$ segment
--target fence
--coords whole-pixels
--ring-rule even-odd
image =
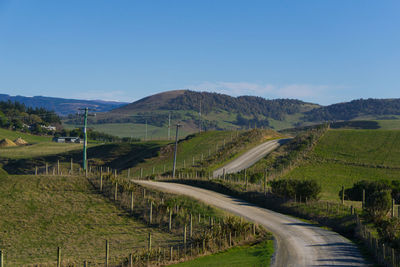
[[[108,168],[99,168],[91,167],[86,174],[87,178],[97,191],[107,197],[132,216],[143,221],[148,224],[149,229],[157,228],[170,233],[177,237],[176,244],[154,243],[151,233],[140,238],[147,239],[147,246],[135,246],[134,241],[105,241],[104,255],[88,255],[84,262],[74,260],[74,253],[84,254],[84,251],[72,252],[64,247],[54,248],[54,262],[48,262],[50,257],[43,257],[40,266],[54,266],[55,261],[60,266],[71,266],[82,263],[86,266],[134,266],[157,265],[175,262],[218,251],[238,244],[252,242],[257,239],[265,237],[261,228],[233,217],[222,217],[207,209],[203,212],[194,213],[190,212],[191,205],[185,205],[185,200],[181,201],[175,199],[172,195],[152,190],[133,184],[118,176],[117,172]],[[35,169],[35,175],[62,175],[83,174],[83,171],[73,170],[73,163],[65,168],[65,164],[58,162],[54,164],[47,164],[38,171],[39,167]],[[13,259],[3,249],[0,253],[1,267],[5,266],[7,262],[12,263]],[[121,246],[130,247],[131,254],[118,258],[115,253],[119,251]]]

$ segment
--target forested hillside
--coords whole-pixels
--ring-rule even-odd
[[[400,115],[400,99],[360,99],[358,100],[354,100],[350,102],[342,103],[335,104],[311,110],[305,113],[303,120],[306,121],[318,122],[325,121],[350,120],[360,117],[365,116],[377,116]],[[385,119],[390,119],[390,117]]]
[[[48,132],[43,126],[56,125],[60,125],[61,123],[60,118],[55,112],[47,110],[44,108],[33,108],[27,107],[23,104],[18,102],[11,102],[10,100],[6,102],[0,102],[0,127],[15,130],[22,130],[27,132],[38,133]]]

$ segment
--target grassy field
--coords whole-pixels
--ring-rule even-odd
[[[18,159],[30,157],[35,157],[51,155],[69,152],[71,151],[82,150],[82,144],[66,144],[58,143],[42,142],[44,143],[39,143],[31,145],[12,147],[8,147],[0,148],[0,153],[2,158]]]
[[[232,131],[209,131],[198,134],[193,138],[179,142],[177,160],[177,168],[182,168],[185,160],[185,167],[188,167],[192,165],[193,157],[197,160],[201,159],[201,155],[202,153],[204,158],[208,156],[208,152],[215,153],[217,143],[221,147],[225,139],[227,143],[229,141],[236,136],[236,132]],[[156,173],[162,173],[165,167],[166,171],[172,170],[173,156],[173,142],[171,145],[164,148],[161,152],[159,156],[145,160],[144,162],[140,163],[133,168],[134,175],[138,176],[141,168],[144,170],[144,175],[151,174],[154,166]]]
[[[201,257],[193,260],[178,264],[172,265],[170,266],[189,267],[199,267],[206,266],[213,267],[211,266],[220,267],[233,267],[231,266],[246,267],[261,266],[265,267],[270,266],[271,258],[273,253],[274,247],[273,240],[268,240],[252,246],[251,245],[235,247],[223,252],[218,253],[211,255]]]
[[[309,156],[308,160],[288,173],[286,177],[301,179],[314,179],[320,182],[323,190],[322,199],[334,199],[339,200],[338,193],[342,185],[348,187],[352,186],[355,182],[363,179],[370,180],[386,179],[391,180],[400,179],[400,131],[390,130],[330,130],[324,136]]]
[[[88,127],[96,131],[102,132],[116,136],[121,137],[127,137],[138,138],[142,140],[146,140],[146,124],[126,123],[109,123],[107,124],[92,124]],[[163,140],[168,139],[168,127],[159,127],[151,125],[147,125],[147,140]],[[180,138],[184,137],[190,133],[190,131],[188,131],[184,128],[181,127],[179,136]],[[82,126],[67,124],[62,125],[68,129],[78,128],[76,127],[82,127]],[[175,128],[171,126],[171,136],[175,138]]]
[[[34,143],[49,142],[51,141],[52,137],[46,136],[41,136],[33,135],[15,131],[8,130],[6,129],[0,128],[0,139],[8,138],[9,139],[13,141],[19,137],[20,137],[29,143]]]
[[[29,143],[25,146],[7,147],[0,147],[0,157],[2,158],[19,159],[28,157],[31,158],[41,156],[52,155],[56,154],[65,153],[71,151],[82,149],[82,144],[68,144],[56,143],[52,142],[52,137],[46,136],[42,136],[32,135],[15,131],[8,130],[0,128],[0,139],[7,138],[11,140],[14,140],[20,137]]]
[[[105,241],[109,239],[111,260],[115,262],[128,256],[134,247],[146,247],[147,234],[151,231],[154,244],[174,243],[180,238],[153,228],[149,228],[141,222],[136,221],[94,191],[90,184],[83,177],[41,176],[10,176],[2,175],[0,179],[0,212],[1,216],[0,225],[0,247],[5,253],[5,261],[7,266],[20,266],[25,264],[42,263],[55,264],[58,246],[62,247],[63,263],[72,262],[81,264],[85,260],[92,262],[103,262]]]
[[[208,131],[197,134],[179,142],[177,158],[177,169],[185,167],[186,168],[190,168],[193,164],[193,157],[195,161],[195,166],[197,161],[201,161],[202,155],[205,160],[210,153],[211,156],[221,149],[225,141],[226,146],[232,139],[233,143],[244,131]],[[173,152],[174,146],[172,142],[171,145],[161,148],[160,153],[157,157],[150,158],[135,166],[132,170],[134,176],[138,176],[142,167],[145,175],[151,175],[154,167],[155,173],[163,173],[165,164],[165,171],[169,171],[172,170],[173,160]],[[247,140],[248,142],[245,147],[238,146],[235,151],[229,151],[230,159],[236,155],[236,156],[257,144],[266,140],[275,138],[280,135],[275,132],[264,130],[265,131],[260,130],[264,135],[256,140]],[[218,158],[218,163],[224,162],[224,158]],[[220,165],[216,164],[217,165],[207,166],[212,169],[217,167]]]
[[[399,130],[400,128],[400,119],[396,120],[377,120],[378,123],[381,128],[381,129],[388,130],[392,129],[393,130]]]

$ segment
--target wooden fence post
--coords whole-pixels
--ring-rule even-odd
[[[46,163],[45,166],[45,174],[48,175],[48,163]]]
[[[148,251],[150,252],[152,248],[152,237],[150,232],[148,235]]]
[[[71,156],[70,165],[70,172],[72,176],[73,174],[73,159]]]
[[[103,175],[102,168],[101,166],[100,173],[100,191],[102,191],[103,187]]]
[[[174,260],[173,259],[173,246],[170,246],[170,261]]]
[[[131,202],[130,209],[131,213],[133,213],[133,209],[134,199],[134,194],[132,190],[131,193]]]
[[[4,251],[0,250],[0,267],[4,267],[4,259],[3,252]]]
[[[143,168],[141,168],[140,171],[140,178],[143,178]]]
[[[59,246],[57,249],[57,267],[61,267],[61,249]]]
[[[133,267],[133,255],[131,252],[129,255],[129,267]]]
[[[365,189],[363,189],[362,194],[362,207],[364,210],[365,206]]]
[[[149,218],[149,224],[152,224],[152,212],[153,202],[150,203]]]
[[[169,208],[169,230],[171,233],[172,227],[172,208]]]
[[[106,241],[105,260],[105,266],[108,267],[109,265],[109,243],[107,239]]]
[[[247,172],[246,168],[244,171],[245,181],[245,189],[247,192],[248,185]]]
[[[344,206],[344,197],[345,193],[344,195],[345,192],[343,184],[342,187],[342,193],[341,191],[342,195],[342,203]]]
[[[38,173],[38,169],[36,165],[35,170],[35,175],[36,177]]]
[[[396,199],[392,198],[392,206],[391,215],[393,219],[395,216],[395,200]]]
[[[186,233],[187,227],[185,223],[183,231],[183,242],[186,250],[186,238],[187,240],[186,236],[187,238]]]
[[[118,188],[118,184],[116,181],[115,185],[115,189],[114,200],[117,201]]]
[[[192,238],[193,226],[192,217],[192,213],[190,213],[190,226],[189,237]]]
[[[230,231],[229,234],[229,246],[232,246],[232,235]]]

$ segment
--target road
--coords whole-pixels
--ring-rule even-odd
[[[151,186],[157,189],[173,193],[185,195],[198,199],[206,203],[243,217],[264,226],[267,229],[273,233],[277,243],[277,247],[272,265],[275,267],[290,267],[294,266],[298,267],[323,266],[370,266],[365,262],[356,246],[351,241],[336,233],[299,220],[291,217],[258,207],[247,202],[231,197],[211,191],[186,185],[162,182],[142,181],[134,181],[144,185]]]
[[[213,176],[214,178],[222,176],[225,168],[225,174],[231,173],[235,173],[247,168],[251,166],[281,145],[291,139],[278,139],[276,140],[272,140],[261,144],[246,152],[242,155],[230,162],[224,166],[218,169],[213,172]]]

